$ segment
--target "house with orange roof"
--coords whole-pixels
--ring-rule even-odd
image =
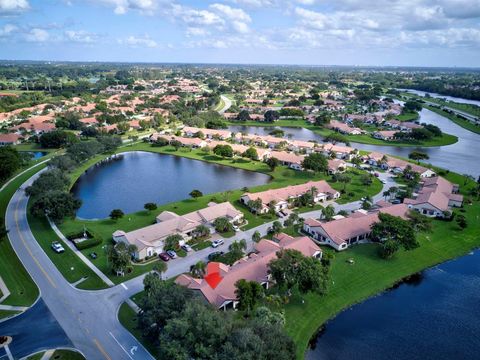
[[[231,308],[235,309],[238,304],[238,299],[236,295],[236,283],[240,280],[255,281],[268,289],[272,282],[269,272],[269,263],[273,260],[277,258],[277,252],[283,250],[292,249],[300,252],[305,256],[321,259],[322,255],[322,249],[306,236],[298,237],[293,237],[283,233],[280,233],[271,240],[263,239],[255,246],[255,252],[238,261],[231,266],[226,265],[218,262],[208,262],[206,272],[202,279],[195,278],[189,275],[185,274],[180,275],[175,281],[178,285],[184,286],[195,291],[199,291],[205,298],[210,303],[220,309],[225,310]]]
[[[334,174],[341,173],[346,171],[347,166],[346,162],[340,159],[328,159],[328,173],[330,174]]]
[[[280,151],[271,151],[270,156],[279,160],[281,164],[289,167],[295,170],[303,170],[302,163],[305,158],[305,155],[298,155],[294,153],[290,152]]]
[[[0,146],[12,145],[16,145],[20,143],[20,141],[23,137],[21,135],[13,133],[9,133],[5,134],[0,134]]]
[[[203,133],[204,136],[209,139],[213,139],[216,138],[224,140],[231,138],[232,134],[232,132],[228,130],[219,129],[215,129],[199,128],[186,126],[182,128],[182,132],[185,136],[192,137],[197,136],[198,132]]]
[[[409,209],[406,204],[401,204],[393,205],[388,203],[383,207],[372,212],[367,212],[364,210],[359,210],[347,217],[342,216],[330,221],[321,221],[316,219],[310,218],[305,219],[302,229],[306,233],[316,242],[323,245],[328,245],[339,251],[347,249],[351,245],[361,242],[367,242],[371,233],[371,226],[375,223],[379,221],[378,214],[385,213],[407,219]]]
[[[324,202],[331,199],[336,199],[340,197],[340,193],[332,188],[326,181],[323,180],[319,181],[310,181],[306,183],[297,185],[293,185],[277,189],[272,189],[260,192],[252,193],[244,193],[239,200],[248,207],[250,206],[250,201],[255,201],[260,199],[262,204],[260,210],[250,209],[253,212],[257,211],[260,214],[269,212],[270,206],[277,212],[287,209],[291,201],[308,192],[312,192],[314,203]]]

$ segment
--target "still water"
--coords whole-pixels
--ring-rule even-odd
[[[256,186],[267,183],[271,178],[267,175],[175,156],[144,152],[129,152],[124,154],[121,159],[112,161],[92,167],[80,177],[73,189],[75,196],[84,202],[76,215],[80,218],[90,219],[107,217],[112,209],[121,209],[126,213],[142,210],[145,203],[154,202],[160,205],[189,198],[189,193],[196,188],[205,194]]]
[[[410,89],[400,89],[400,90],[409,92],[423,97],[427,94],[428,94],[432,97],[436,98],[445,99],[449,101],[460,103],[469,104],[480,106],[480,101],[461,98],[448,96],[435,93],[428,92]]]

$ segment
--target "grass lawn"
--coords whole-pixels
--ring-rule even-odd
[[[39,294],[38,289],[33,281],[21,263],[7,238],[2,241],[0,241],[0,273],[8,288],[11,293],[9,297],[1,303],[5,305],[30,306],[35,301]],[[13,181],[7,186],[3,190],[0,194],[0,216],[4,218],[8,203],[15,192],[20,185],[37,172],[46,166],[43,164],[35,168],[28,171]],[[2,315],[0,312],[0,319]]]
[[[41,352],[30,356],[25,359],[27,360],[40,360],[42,357],[44,353],[45,352]]]
[[[82,251],[87,257],[90,252],[97,252],[98,258],[91,261],[114,282],[118,283],[137,276],[152,269],[156,262],[145,265],[135,264],[132,272],[120,278],[111,273],[106,256],[105,247],[111,240],[112,233],[117,230],[130,231],[153,224],[157,215],[161,212],[166,210],[175,212],[181,215],[206,207],[209,202],[214,201],[218,202],[229,201],[237,208],[243,212],[248,223],[243,229],[247,230],[277,218],[267,214],[256,216],[249,211],[239,200],[244,191],[239,189],[222,193],[210,194],[194,199],[188,199],[164,205],[158,206],[157,210],[151,212],[144,210],[126,215],[122,218],[115,221],[110,219],[92,220],[66,219],[59,227],[64,234],[68,234],[81,231],[84,226],[98,234],[104,239],[104,243]],[[224,159],[211,154],[206,154],[198,150],[187,151],[183,148],[177,151],[172,147],[154,147],[145,143],[140,143],[119,151],[132,151],[137,150],[155,152],[174,155],[238,168],[246,170],[262,172],[271,176],[272,180],[267,184],[248,189],[253,192],[303,183],[312,180],[331,180],[330,176],[297,171],[283,167],[278,167],[272,172],[267,165],[261,162],[242,159],[238,160]],[[378,179],[374,179],[374,183],[369,187],[364,187],[360,182],[360,176],[366,172],[357,170],[348,172],[352,175],[352,182],[347,185],[347,193],[352,192],[353,196],[347,197],[345,201],[353,201],[367,195],[372,195],[379,192],[382,186]],[[72,185],[81,174],[90,166],[104,158],[104,156],[98,156],[82,165],[71,174]],[[339,189],[343,188],[343,184],[337,183],[331,183],[332,187]],[[305,211],[311,211],[307,207]]]
[[[468,120],[459,117],[453,114],[448,113],[440,109],[435,108],[431,106],[426,105],[423,105],[426,109],[430,110],[440,115],[449,119],[458,125],[466,129],[475,133],[480,134],[480,126],[475,124]]]
[[[80,259],[68,246],[64,245],[65,252],[59,254],[54,252],[50,246],[53,241],[57,241],[62,242],[51,228],[47,220],[43,218],[37,218],[29,214],[27,214],[28,220],[32,232],[39,244],[68,282],[73,283],[83,278],[88,278],[79,284],[78,288],[93,290],[107,288],[108,286],[86,265]]]
[[[419,116],[419,114],[415,112],[413,113],[409,113],[401,114],[397,116],[394,117],[400,121],[413,121],[418,120]]]
[[[53,360],[85,360],[85,359],[82,354],[78,352],[69,350],[56,350],[50,359]]]
[[[0,310],[0,319],[6,318],[14,315],[18,313],[17,311],[4,310]]]
[[[351,142],[353,142],[376,145],[409,147],[418,146],[428,147],[449,145],[458,142],[458,137],[444,133],[441,137],[432,138],[432,139],[424,141],[387,141],[374,138],[370,134],[354,135],[342,135]],[[312,125],[301,119],[296,120],[292,119],[280,120],[273,123],[258,122],[254,121],[240,122],[229,122],[230,125],[251,126],[267,127],[269,126],[292,127],[303,127],[325,137],[335,132],[329,129],[319,127]]]
[[[480,204],[477,200],[473,205],[466,205],[464,214],[470,226],[461,232],[454,222],[435,220],[432,233],[419,233],[420,247],[412,251],[400,251],[390,260],[383,260],[378,257],[376,244],[357,245],[343,252],[336,253],[332,265],[331,282],[328,294],[323,297],[313,294],[309,294],[305,296],[293,296],[289,304],[285,308],[287,321],[286,326],[287,331],[297,344],[297,359],[303,359],[309,341],[321,325],[344,309],[388,288],[405,277],[442,262],[466,254],[473,249],[480,246],[480,228],[477,224],[480,212]],[[465,183],[460,175],[451,173],[445,176],[451,181],[456,181],[461,185]],[[347,263],[349,258],[354,259],[354,265]]]

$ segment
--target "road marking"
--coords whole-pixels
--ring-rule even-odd
[[[56,285],[52,279],[42,266],[39,261],[35,258],[26,241],[24,238],[19,226],[18,219],[18,209],[19,203],[18,201],[15,210],[15,214],[14,216],[16,225],[20,238],[28,252],[34,261],[40,269],[44,275],[53,287],[56,288]]]
[[[131,360],[133,360],[133,359],[130,355],[126,350],[115,337],[110,331],[109,333],[112,337],[122,349],[127,355]]]
[[[107,360],[111,360],[111,359],[100,344],[98,340],[96,339],[94,339],[94,342],[95,344],[102,354]]]
[[[126,290],[128,290],[128,287],[123,283],[121,283],[121,286]]]
[[[10,360],[14,360],[14,359],[8,345],[7,344],[4,348],[9,359]]]

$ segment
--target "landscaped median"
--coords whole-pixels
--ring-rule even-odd
[[[126,232],[154,224],[156,215],[163,211],[171,211],[181,215],[206,207],[209,202],[214,201],[218,202],[229,201],[238,209],[244,213],[245,219],[249,222],[243,229],[250,229],[267,222],[273,221],[277,218],[268,214],[255,216],[243,205],[239,201],[240,197],[245,191],[239,189],[231,191],[207,195],[194,199],[188,199],[160,206],[154,211],[148,211],[144,210],[127,215],[117,220],[106,219],[94,220],[66,219],[59,227],[64,235],[81,231],[85,228],[96,233],[104,240],[102,244],[83,250],[82,253],[87,256],[94,251],[97,255],[97,259],[90,259],[93,264],[110,278],[115,284],[137,276],[151,270],[156,265],[154,261],[135,265],[132,272],[127,274],[123,277],[114,276],[107,261],[106,245],[110,243],[113,232],[120,229]],[[323,174],[316,174],[309,172],[297,171],[281,166],[272,171],[265,163],[243,159],[226,159],[210,154],[206,154],[200,150],[176,149],[170,146],[164,147],[154,147],[144,142],[130,146],[121,148],[118,152],[133,151],[146,151],[185,157],[189,158],[247,170],[261,172],[269,175],[273,178],[268,184],[248,189],[250,192],[254,192],[304,183],[308,181],[326,179],[337,190],[343,190],[345,184],[331,181],[331,177]],[[347,172],[351,177],[351,182],[346,185],[346,192],[340,200],[346,202],[358,200],[367,195],[371,196],[380,192],[382,188],[380,181],[375,178],[370,186],[363,185],[360,178],[365,172],[358,170],[352,170]],[[105,158],[107,156],[97,156],[84,164],[70,174],[72,187],[77,178],[91,166]],[[301,211],[312,211],[311,207],[304,207]]]

